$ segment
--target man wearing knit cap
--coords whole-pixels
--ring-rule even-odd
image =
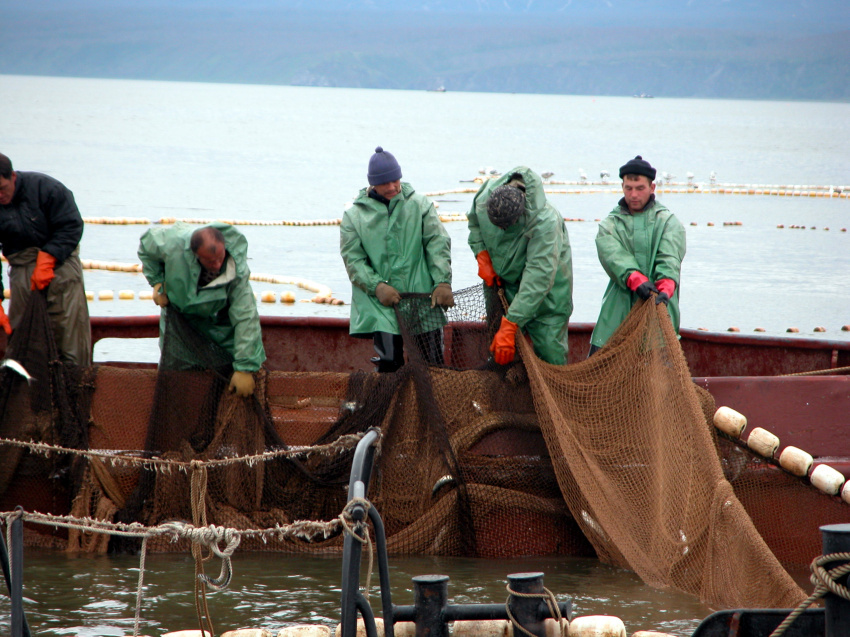
[[[479,265],[478,274],[485,282],[485,298],[492,300],[495,285],[502,286],[510,305],[490,346],[494,360],[503,366],[514,361],[517,331],[521,330],[530,336],[536,355],[545,361],[554,364],[566,364],[568,350],[567,337],[568,321],[572,311],[572,273],[571,248],[563,217],[546,199],[540,175],[521,165],[497,179],[487,180],[477,192],[468,216],[469,243]]]
[[[605,344],[638,300],[649,300],[654,296],[656,304],[662,303],[666,305],[675,329],[679,329],[679,287],[681,266],[686,250],[685,228],[670,211],[656,200],[654,193],[656,170],[639,155],[621,167],[619,173],[624,194],[617,206],[599,225],[596,243],[599,259],[610,280],[604,295],[601,310],[591,338],[591,355]]]
[[[345,211],[340,229],[340,251],[352,285],[350,333],[354,337],[372,338],[377,356],[371,359],[378,372],[394,372],[404,364],[403,343],[394,308],[400,302],[402,293],[426,293],[431,295],[430,307],[423,310],[434,314],[438,322],[445,322],[444,308],[455,305],[451,285],[451,250],[450,239],[437,214],[434,205],[424,196],[417,193],[409,183],[401,181],[402,173],[399,163],[392,154],[377,146],[369,162],[367,176],[369,186],[361,190],[351,207]],[[442,329],[416,335],[417,346],[430,364],[443,364]]]

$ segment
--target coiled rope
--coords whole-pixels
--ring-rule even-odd
[[[558,624],[561,637],[566,637],[567,633],[567,625],[562,620],[560,608],[554,595],[550,590],[544,587],[542,593],[522,593],[513,591],[508,583],[505,587],[509,594],[505,604],[508,617],[514,627],[514,631],[518,630],[528,637],[537,637],[518,623],[511,612],[510,605],[511,596],[526,598],[541,598],[545,601],[551,616]]]
[[[789,615],[771,634],[770,637],[780,637],[803,611],[818,599],[824,596],[829,592],[846,600],[850,601],[850,590],[836,581],[850,572],[850,552],[842,552],[818,556],[811,564],[812,574],[809,579],[815,586],[814,592],[795,609]],[[823,566],[836,561],[842,561],[847,562],[829,571]]]
[[[353,539],[366,546],[368,550],[368,566],[365,587],[365,592],[364,597],[368,601],[370,593],[374,559],[373,550],[373,545],[369,534],[368,525],[366,519],[359,521],[354,520],[352,514],[352,509],[357,505],[362,505],[367,512],[372,505],[369,500],[362,498],[352,498],[347,504],[338,517],[345,533],[351,536]],[[358,532],[363,533],[362,537]]]

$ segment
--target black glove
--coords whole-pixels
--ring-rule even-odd
[[[669,298],[668,294],[664,292],[659,292],[656,298],[656,305],[663,303],[666,305],[668,304]]]
[[[648,300],[653,292],[657,294],[658,290],[653,282],[647,281],[638,286],[635,291],[640,298],[644,300]]]

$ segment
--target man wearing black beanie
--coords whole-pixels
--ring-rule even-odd
[[[367,176],[369,186],[361,190],[351,207],[345,211],[341,225],[340,236],[341,255],[352,283],[350,334],[355,337],[372,338],[377,356],[371,359],[378,372],[394,372],[404,364],[403,342],[394,308],[401,300],[401,292],[431,294],[430,308],[421,308],[422,313],[430,313],[435,324],[445,323],[445,308],[454,305],[451,283],[451,248],[450,239],[432,203],[406,182],[402,182],[401,168],[394,156],[379,146],[369,161]],[[443,364],[442,328],[413,336],[427,363]]]
[[[676,217],[654,197],[656,169],[639,155],[625,163],[619,170],[624,195],[615,208],[599,225],[596,242],[599,259],[610,280],[604,295],[600,314],[591,337],[590,355],[603,346],[628,314],[638,300],[648,300],[654,295],[656,304],[662,303],[666,305],[675,329],[679,330],[679,289],[681,265],[686,249],[685,229]]]

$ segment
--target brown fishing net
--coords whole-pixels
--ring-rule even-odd
[[[711,396],[694,385],[664,309],[648,302],[636,308],[609,344],[587,361],[556,367],[537,360],[524,336],[519,339],[517,361],[504,368],[491,361],[488,347],[502,314],[500,299],[480,286],[456,292],[454,309],[431,308],[428,296],[406,297],[398,308],[409,363],[393,374],[260,371],[254,397],[242,400],[227,392],[231,357],[205,340],[177,312],[168,312],[159,370],[103,366],[65,387],[66,395],[23,401],[17,389],[25,386],[7,369],[0,380],[4,437],[29,440],[34,422],[45,440],[108,453],[103,457],[73,460],[57,454],[36,457],[38,470],[8,472],[1,504],[6,510],[32,501],[20,486],[30,473],[58,500],[40,509],[152,526],[175,520],[265,532],[306,520],[299,538],[271,534],[244,536],[239,550],[338,552],[343,542],[339,524],[327,531],[345,506],[355,436],[375,426],[383,433],[369,495],[384,520],[391,554],[467,555],[494,558],[550,554],[594,556],[635,571],[650,584],[685,589],[715,607],[794,605],[804,596],[770,552],[790,563],[802,554],[807,562],[821,551],[817,525],[847,520],[847,506],[714,434],[707,422],[715,411]],[[138,551],[140,540],[116,537],[110,540],[73,528],[68,534],[68,551]],[[34,405],[74,405],[85,429],[47,419]],[[798,519],[782,518],[783,534],[771,533],[789,506],[773,499],[780,492],[809,508]],[[162,537],[148,542],[149,551],[186,551],[188,539],[173,543]],[[425,364],[441,341],[445,353],[442,366]],[[22,351],[9,351],[54,360],[37,347]],[[41,529],[40,537],[56,542],[57,531]],[[0,452],[16,458],[17,448],[3,445]]]

